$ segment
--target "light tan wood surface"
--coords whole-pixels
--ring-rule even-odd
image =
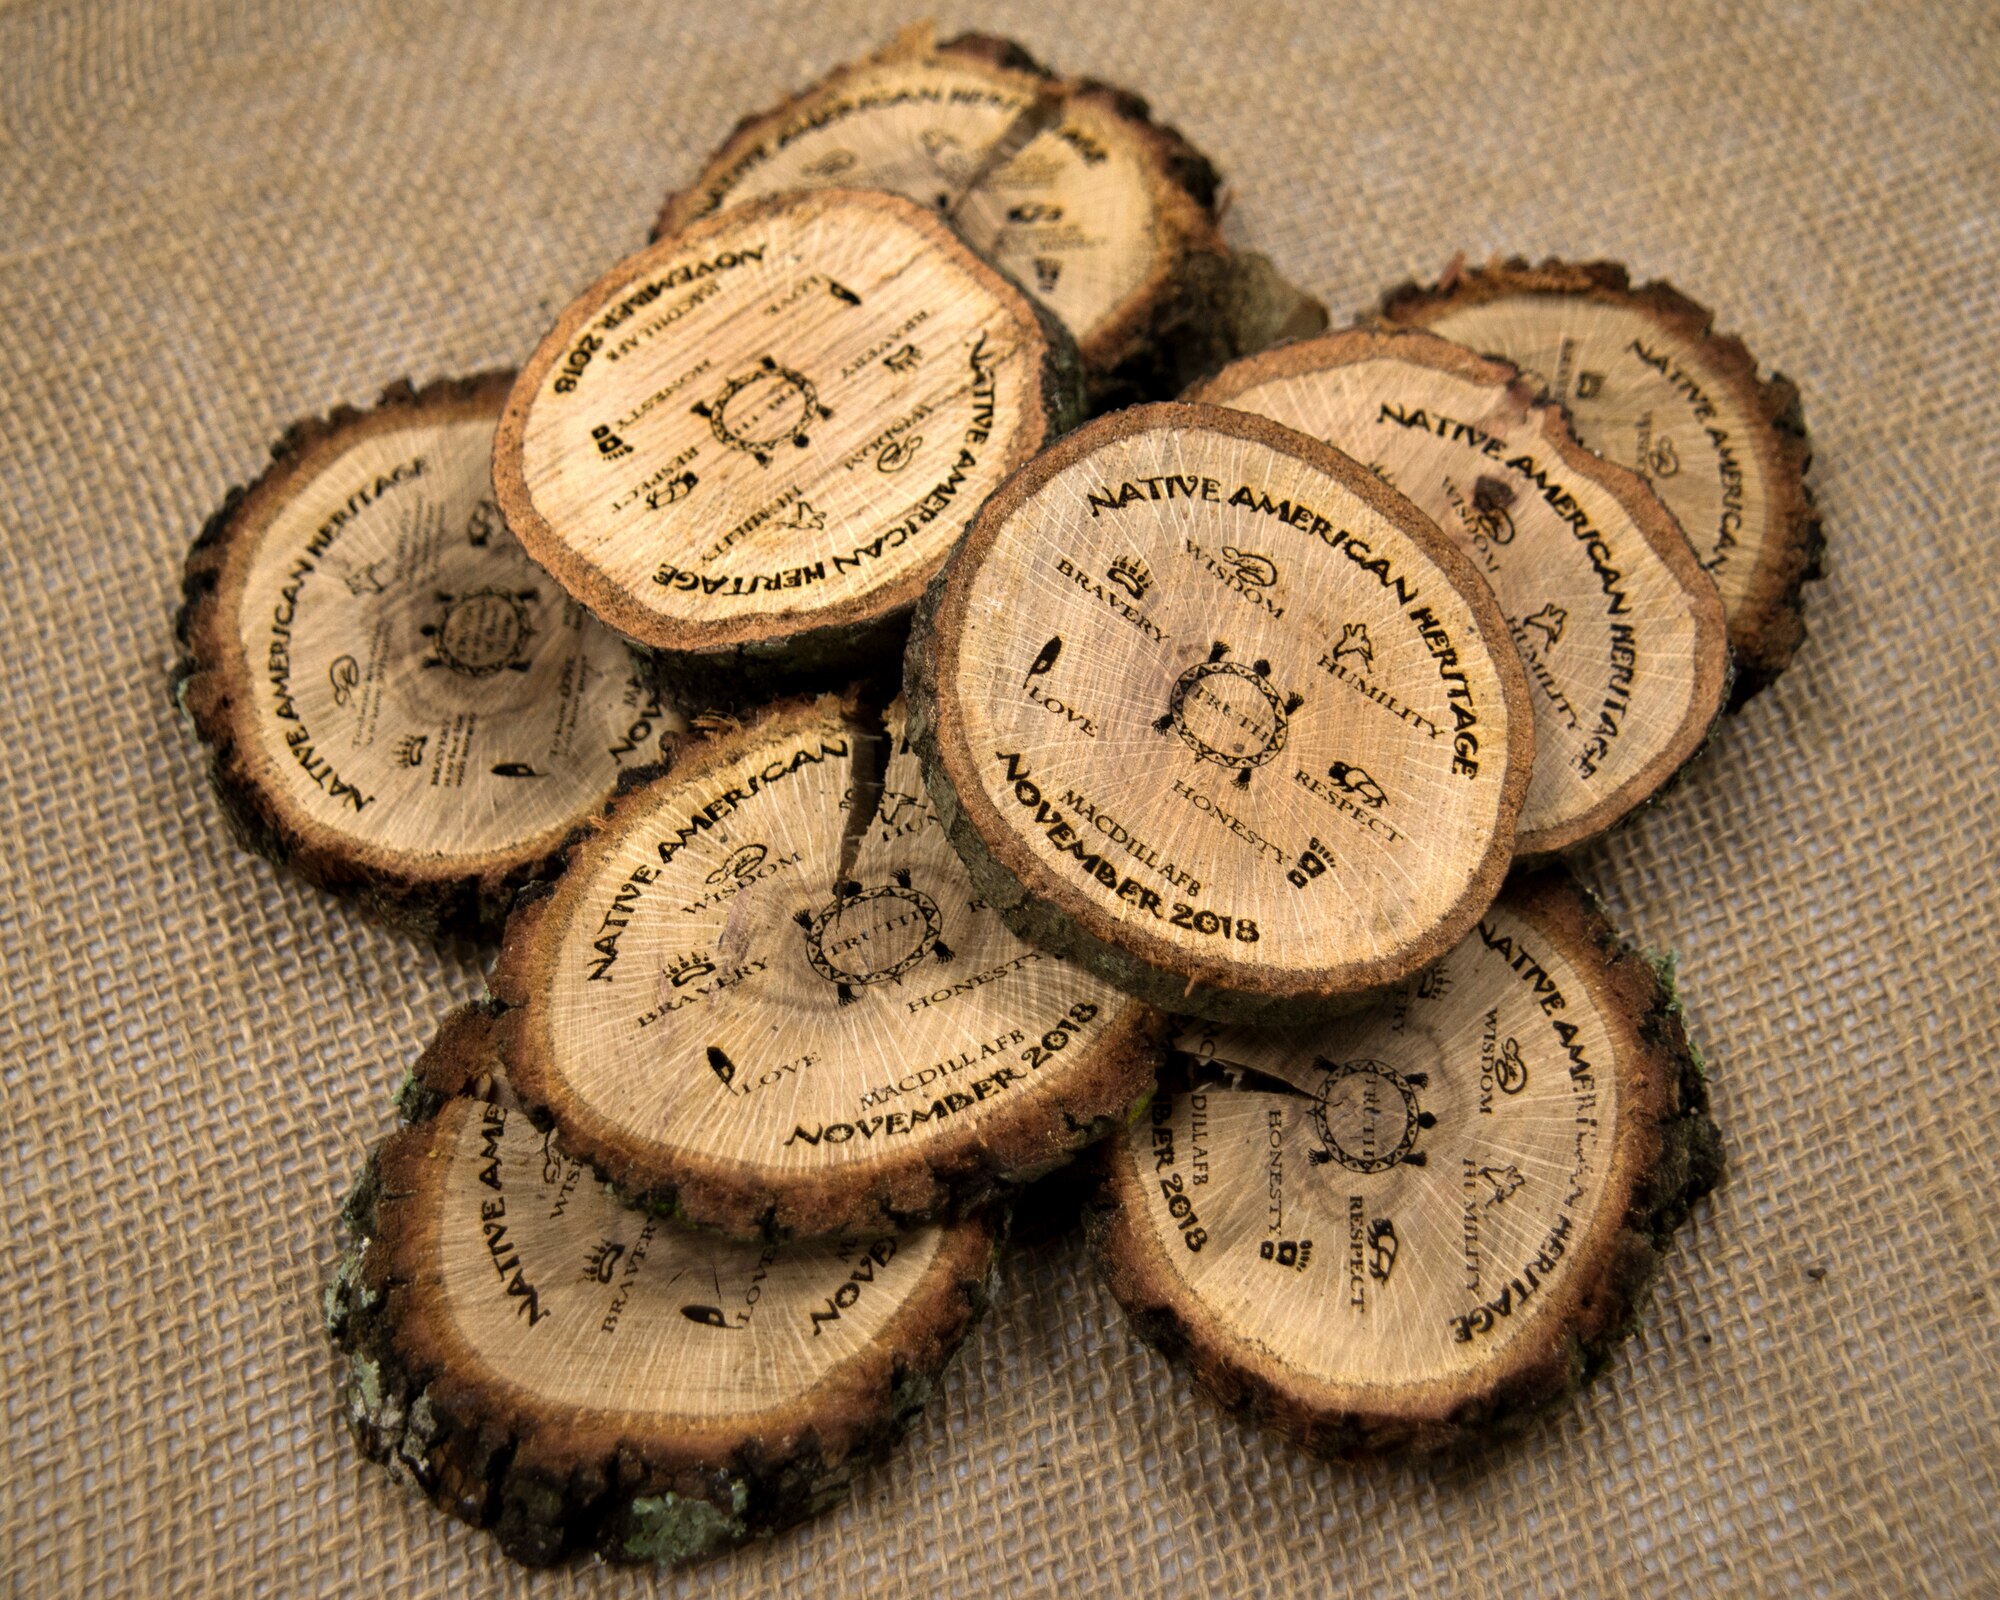
[[[1534,745],[1525,678],[1490,590],[1428,517],[1360,465],[1320,442],[1242,411],[1163,404],[1102,418],[1051,450],[998,493],[927,600],[907,660],[914,726],[933,795],[979,886],[1029,935],[1168,1009],[1236,1016],[1346,1007],[1441,956],[1489,903],[1509,862]]]
[[[949,217],[969,243],[1041,299],[1074,335],[1101,404],[1172,393],[1172,374],[1227,359],[1229,330],[1219,309],[1230,273],[1213,211],[1219,180],[1210,164],[1174,130],[1151,122],[1143,99],[1106,85],[1058,78],[1009,41],[971,34],[938,46],[928,26],[913,27],[877,56],[840,67],[773,110],[745,120],[688,187],[668,199],[656,231],[663,235],[740,200],[832,184],[885,189],[907,196]]]
[[[494,480],[503,510],[527,549],[599,617],[676,665],[712,669],[862,667],[892,651],[908,609],[991,489],[1078,414],[1073,352],[1023,293],[979,259],[929,211],[893,195],[823,189],[760,201],[697,224],[614,267],[566,311],[521,374],[498,433]]]
[[[1725,702],[1729,656],[1720,599],[1674,519],[1643,480],[1578,446],[1554,404],[1538,403],[1513,369],[1429,334],[1353,329],[1243,359],[1189,393],[1191,398],[1255,412],[1319,437],[1351,454],[1409,497],[1453,537],[1497,595],[1531,680],[1537,743],[1535,771],[1519,823],[1518,854],[1559,851],[1605,831],[1659,791],[1702,745]],[[1344,664],[1366,669],[1358,650]]]
[[[1669,995],[1564,875],[1549,873],[1513,885],[1458,949],[1379,1007],[1333,1023],[1256,1029],[1189,1024],[1176,1043],[1193,1061],[1190,1080],[1106,1151],[1107,1189],[1093,1224],[1101,1268],[1138,1327],[1170,1351],[1186,1353],[1204,1390],[1322,1454],[1464,1441],[1570,1390],[1620,1336],[1690,1198],[1713,1184],[1718,1156],[1702,1087]]]
[[[392,390],[375,409],[301,426],[280,443],[273,468],[220,512],[188,559],[178,695],[213,752],[213,779],[244,837],[327,887],[361,892],[408,920],[430,927],[497,921],[512,888],[609,794],[620,772],[656,761],[661,735],[684,724],[641,681],[629,651],[529,560],[503,523],[490,489],[491,440],[510,377]]]
[[[963,1206],[1047,1171],[1131,1116],[1151,1091],[1165,1021],[1097,977],[1021,942],[974,892],[924,793],[899,702],[878,716],[833,698],[779,705],[743,728],[690,744],[669,776],[623,796],[547,897],[516,912],[491,987],[510,1008],[500,1024],[515,1086],[554,1117],[565,1147],[587,1157],[629,1192],[687,1219],[741,1236],[811,1236],[909,1221]]]
[[[1566,408],[1584,445],[1645,476],[1677,518],[1721,595],[1736,661],[1738,703],[1783,671],[1804,638],[1802,584],[1819,575],[1820,525],[1802,476],[1811,456],[1795,388],[1781,376],[1760,379],[1755,358],[1739,339],[1714,332],[1712,313],[1663,282],[1632,286],[1625,269],[1615,263],[1511,262],[1452,272],[1429,290],[1408,285],[1387,297],[1382,314],[1511,361]]]
[[[416,1119],[377,1150],[346,1214],[353,1242],[328,1299],[330,1327],[345,1356],[342,1411],[365,1451],[390,1462],[457,1516],[493,1530],[512,1554],[535,1563],[592,1547],[618,1560],[678,1561],[779,1527],[840,1497],[855,1466],[893,1442],[983,1305],[995,1234],[979,1219],[903,1233],[783,1246],[732,1243],[630,1208],[533,1125],[500,1077],[468,1078],[465,1066],[490,1052],[489,1018],[472,1008],[450,1016],[405,1097]]]

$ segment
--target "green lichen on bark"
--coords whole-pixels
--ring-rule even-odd
[[[399,1454],[408,1415],[399,1382],[375,1358],[358,1350],[350,1354],[342,1378],[341,1397],[349,1426],[368,1453],[384,1459]]]
[[[860,1415],[815,1415],[808,1424],[780,1426],[745,1417],[743,1440],[691,1461],[680,1456],[670,1434],[654,1453],[585,1425],[573,1444],[564,1434],[577,1420],[559,1410],[517,1409],[492,1390],[492,1373],[462,1371],[422,1335],[412,1266],[400,1243],[426,1225],[424,1160],[411,1173],[411,1153],[438,1159],[423,1127],[451,1097],[446,1090],[480,1065],[454,1037],[428,1052],[404,1100],[416,1120],[372,1155],[341,1211],[347,1239],[323,1295],[326,1324],[339,1358],[338,1412],[362,1453],[456,1519],[490,1531],[508,1555],[528,1566],[551,1565],[594,1552],[612,1561],[676,1565],[779,1530],[834,1504],[848,1492],[853,1475],[892,1446],[934,1391],[936,1372],[986,1305],[990,1285],[966,1272],[938,1286],[951,1303],[939,1305],[931,1333],[918,1333]],[[995,1240],[989,1225],[977,1233],[989,1276]]]
[[[1647,959],[1654,972],[1664,996],[1664,1010],[1681,1027],[1687,1055],[1696,1073],[1706,1080],[1708,1073],[1707,1060],[1687,1025],[1687,1016],[1678,981],[1679,951],[1669,949],[1662,953],[1649,955]]]
[[[739,1480],[731,1480],[729,1513],[705,1499],[681,1496],[670,1491],[660,1495],[636,1497],[631,1503],[629,1514],[632,1530],[622,1541],[622,1551],[629,1559],[671,1565],[702,1555],[721,1544],[742,1540],[749,1531],[742,1515],[748,1503],[748,1488]]]

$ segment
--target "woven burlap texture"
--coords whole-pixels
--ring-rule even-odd
[[[1470,1465],[1327,1467],[1222,1418],[1130,1334],[1072,1238],[1010,1259],[996,1304],[907,1446],[839,1511],[662,1587],[705,1594],[1797,1593],[1992,1592],[2000,1585],[1995,984],[1995,482],[2000,26],[1990,5],[1646,7],[1134,2],[941,10],[940,25],[1008,31],[1063,68],[1142,86],[1234,181],[1230,227],[1345,314],[1460,251],[1620,257],[1703,298],[1804,390],[1831,550],[1798,665],[1735,720],[1668,800],[1581,863],[1631,936],[1676,952],[1733,1167],[1670,1259],[1644,1330],[1576,1406]],[[359,1458],[339,1425],[319,1306],[341,1193],[390,1118],[389,1092],[446,1006],[481,989],[482,951],[418,946],[233,850],[164,691],[181,558],[203,518],[289,421],[415,379],[519,361],[572,293],[643,239],[660,199],[736,121],[909,18],[857,4],[102,4],[0,8],[0,548],[7,872],[0,894],[0,1063],[8,1160],[0,1564],[20,1594],[648,1593],[656,1579],[594,1567],[534,1579]]]

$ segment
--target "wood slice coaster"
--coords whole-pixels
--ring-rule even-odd
[[[1643,480],[1580,447],[1554,404],[1537,403],[1514,369],[1429,334],[1356,329],[1235,362],[1189,397],[1254,412],[1319,437],[1363,461],[1450,532],[1497,594],[1531,681],[1538,757],[1516,835],[1518,855],[1556,852],[1601,833],[1656,793],[1701,746],[1725,703],[1730,663],[1721,603],[1673,517]],[[1342,668],[1367,672],[1371,651],[1358,637],[1337,655]]]
[[[616,266],[567,310],[521,374],[497,435],[494,472],[501,507],[527,550],[605,622],[698,677],[869,668],[897,650],[909,609],[990,490],[1080,413],[1073,351],[1033,303],[923,208],[893,195],[827,189],[760,201],[698,224]]]
[[[240,840],[328,890],[360,895],[397,920],[436,932],[497,925],[515,890],[611,792],[621,772],[656,761],[661,734],[686,724],[641,683],[631,653],[529,560],[503,523],[489,485],[493,435],[512,375],[501,373],[414,390],[398,384],[366,413],[344,408],[290,429],[273,449],[273,465],[250,486],[232,491],[187,557],[173,693],[212,754],[212,781]]]
[[[1592,449],[1644,475],[1672,510],[1720,592],[1736,662],[1735,703],[1739,704],[1782,672],[1804,638],[1802,585],[1820,573],[1821,527],[1803,478],[1811,454],[1796,388],[1779,374],[1760,381],[1755,359],[1739,339],[1712,332],[1713,314],[1663,282],[1633,288],[1622,265],[1547,261],[1535,268],[1520,259],[1449,273],[1433,288],[1406,285],[1387,296],[1381,313],[1393,322],[1416,325],[1519,365],[1569,410],[1578,438]]]
[[[620,797],[546,897],[518,907],[490,982],[515,1089],[554,1118],[564,1145],[649,1206],[742,1237],[810,1236],[924,1219],[1038,1177],[1135,1115],[1153,1089],[1166,1021],[1096,978],[1021,943],[975,895],[925,799],[899,702],[869,719],[848,699],[784,703],[735,731],[688,744],[669,775]]]
[[[449,1017],[404,1094],[411,1122],[376,1150],[344,1213],[353,1242],[326,1297],[329,1328],[344,1357],[342,1412],[363,1449],[466,1523],[491,1529],[511,1556],[538,1565],[592,1549],[615,1561],[678,1562],[778,1529],[840,1500],[857,1468],[885,1453],[929,1398],[942,1369],[985,1306],[996,1232],[982,1217],[893,1236],[760,1248],[697,1234],[625,1207],[580,1165],[560,1154],[492,1076],[487,1017],[470,1007]]]
[[[1139,1334],[1191,1368],[1198,1386],[1227,1408],[1322,1455],[1447,1445],[1492,1435],[1592,1378],[1630,1327],[1675,1229],[1722,1169],[1703,1079],[1672,995],[1564,874],[1548,872],[1515,883],[1453,954],[1380,1007],[1334,1024],[1260,1030],[1191,1026],[1178,1042],[1200,1061],[1187,1088],[1156,1100],[1149,1122],[1105,1147],[1106,1184],[1088,1220],[1098,1263]]]
[[[1091,424],[1041,456],[993,497],[922,607],[906,664],[914,735],[940,815],[980,889],[1024,935],[1166,1009],[1244,1021],[1342,1009],[1422,968],[1456,944],[1500,888],[1533,761],[1527,682],[1492,594],[1467,560],[1413,504],[1338,450],[1262,418],[1206,405],[1138,407]]]
[[[830,184],[886,189],[946,214],[973,246],[1038,296],[1076,336],[1098,408],[1169,394],[1238,353],[1325,327],[1325,308],[1282,281],[1262,256],[1231,257],[1216,228],[1217,173],[1176,130],[1153,122],[1144,99],[1101,83],[1057,78],[1010,41],[968,34],[941,46],[922,24],[870,59],[843,66],[774,109],[745,119],[689,187],[667,199],[655,236],[680,231],[699,218],[747,199]]]

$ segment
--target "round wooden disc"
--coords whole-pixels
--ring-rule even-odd
[[[1514,884],[1455,952],[1382,1006],[1336,1024],[1263,1030],[1190,1027],[1178,1042],[1200,1061],[1186,1089],[1155,1101],[1150,1121],[1106,1146],[1106,1184],[1089,1221],[1100,1267],[1141,1334],[1192,1366],[1198,1385],[1226,1406],[1322,1455],[1461,1442],[1564,1394],[1597,1371],[1630,1320],[1680,1220],[1720,1173],[1720,1150],[1700,1074],[1670,994],[1564,874],[1549,872]]]
[[[343,1413],[365,1451],[413,1479],[449,1513],[494,1531],[511,1555],[537,1565],[592,1548],[614,1560],[673,1562],[772,1531],[840,1499],[856,1467],[884,1452],[926,1401],[940,1372],[984,1306],[996,1234],[981,1217],[892,1236],[760,1248],[694,1233],[629,1208],[533,1127],[502,1086],[467,1095],[466,1066],[489,1054],[483,1015],[467,1009],[449,1019],[416,1075],[416,1120],[377,1149],[346,1213],[354,1242],[328,1294],[329,1327],[344,1356]]]
[[[212,753],[212,780],[243,840],[327,889],[362,893],[405,922],[451,930],[498,922],[514,890],[609,793],[622,770],[656,761],[661,734],[685,724],[642,685],[629,652],[530,561],[503,524],[489,482],[493,434],[512,377],[508,373],[414,389],[395,386],[366,414],[346,409],[291,429],[273,450],[274,463],[252,486],[232,492],[188,557],[174,693]]]
[[[503,1042],[516,1090],[553,1116],[564,1142],[633,1196],[740,1237],[810,1236],[921,1219],[1040,1175],[1132,1116],[1151,1092],[1166,1023],[1095,977],[1021,943],[975,895],[925,799],[899,701],[876,721],[829,697],[779,706],[744,728],[690,746],[667,776],[621,797],[547,897],[516,910],[490,988],[507,1006]]]
[[[1500,888],[1533,758],[1526,680],[1494,598],[1463,555],[1407,500],[1336,449],[1264,419],[1211,406],[1157,405],[1102,418],[1048,451],[994,496],[923,606],[906,663],[914,732],[934,799],[979,888],[1027,936],[1167,1009],[1242,1020],[1340,1008],[1423,967],[1456,943]],[[1342,641],[1366,638],[1373,654],[1366,671],[1347,666]]]
[[[1388,296],[1382,313],[1394,322],[1414,324],[1522,367],[1569,411],[1578,437],[1590,448],[1644,475],[1672,510],[1720,592],[1735,658],[1737,704],[1781,673],[1804,638],[1802,584],[1818,574],[1822,531],[1803,477],[1810,455],[1796,388],[1780,375],[1760,382],[1754,358],[1738,339],[1712,333],[1713,314],[1662,282],[1633,288],[1621,265],[1514,261],[1450,274],[1432,289],[1407,285]]]
[[[910,607],[990,490],[1078,414],[1072,353],[1029,300],[921,207],[893,195],[824,189],[757,202],[703,222],[615,266],[562,315],[518,380],[496,439],[494,473],[499,500],[522,543],[567,588],[614,628],[692,668],[835,669],[892,653]]]
[[[1448,531],[1496,592],[1531,680],[1536,734],[1536,765],[1518,826],[1517,855],[1556,852],[1603,832],[1651,796],[1700,748],[1725,701],[1730,661],[1720,600],[1670,513],[1640,478],[1578,446],[1554,404],[1538,403],[1513,368],[1426,333],[1355,329],[1243,359],[1191,392],[1190,398],[1252,411],[1316,436],[1364,461]],[[1342,668],[1367,672],[1371,652],[1357,640],[1338,655]]]
[[[1225,335],[1207,304],[1227,269],[1213,210],[1219,181],[1212,166],[1174,130],[1152,123],[1144,100],[1106,85],[1057,79],[1012,43],[971,34],[938,47],[924,25],[871,59],[844,66],[769,112],[745,120],[689,187],[668,199],[657,228],[662,235],[745,199],[834,183],[896,191],[949,216],[972,245],[1038,296],[1075,335],[1099,405],[1171,390],[1228,356],[1214,341]]]

